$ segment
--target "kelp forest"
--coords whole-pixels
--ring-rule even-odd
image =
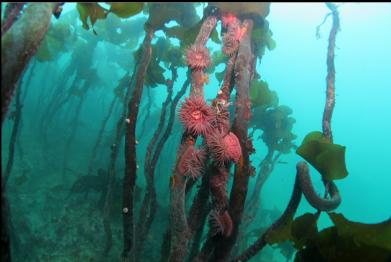
[[[281,103],[279,87],[269,83],[262,69],[276,64],[268,65],[264,58],[278,49],[270,17],[274,3],[259,2],[239,3],[20,3],[2,3],[1,36],[2,171],[1,180],[1,261],[197,261],[296,261],[391,261],[391,215],[386,215],[377,224],[353,220],[339,209],[346,193],[339,186],[350,174],[349,149],[338,135],[339,129],[334,127],[333,119],[343,111],[336,111],[339,90],[345,87],[339,84],[338,39],[343,33],[343,17],[340,13],[341,3],[318,3],[319,8],[327,9],[326,16],[319,16],[311,34],[327,42],[324,53],[315,58],[324,64],[321,92],[323,113],[316,116],[319,130],[313,129],[301,134],[295,133],[296,119],[301,119],[289,105]],[[279,165],[288,171],[283,177],[292,177],[293,184],[281,183],[273,195],[265,195],[264,187],[280,172]],[[266,203],[272,203],[281,190],[290,194],[281,207],[270,208]],[[305,86],[307,72],[297,76]],[[295,153],[301,161],[285,161]],[[290,67],[295,68],[301,61],[289,60]],[[320,216],[329,221],[328,226],[320,225]],[[302,204],[308,206],[304,212],[298,206]]]

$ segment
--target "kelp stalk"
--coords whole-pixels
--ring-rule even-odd
[[[140,211],[140,215],[136,232],[137,233],[136,244],[136,259],[137,261],[142,252],[144,244],[145,239],[150,229],[155,216],[156,210],[157,209],[156,192],[154,178],[155,169],[160,153],[159,151],[157,156],[154,150],[165,124],[166,118],[166,113],[169,105],[172,99],[173,87],[174,83],[177,78],[177,72],[176,68],[172,66],[171,69],[172,76],[171,80],[167,84],[167,96],[165,100],[162,105],[161,115],[160,116],[159,123],[147,148],[147,151],[145,156],[144,171],[144,175],[146,179],[147,183],[147,187],[142,204]],[[156,155],[156,159],[153,159],[153,155]]]
[[[218,93],[217,99],[222,99],[226,101],[229,101],[233,87],[234,73],[234,69],[237,57],[237,52],[236,52],[231,56],[230,56],[226,64],[226,72],[224,77],[222,86],[220,90],[221,92]]]
[[[290,220],[294,215],[297,209],[301,199],[302,194],[301,193],[299,178],[303,173],[308,173],[308,169],[307,165],[303,162],[302,162],[297,165],[297,172],[293,191],[289,202],[287,207],[283,213],[278,220],[273,223],[262,235],[257,241],[243,252],[240,256],[236,257],[233,261],[238,262],[242,262],[247,261],[257,254],[267,243],[267,235],[271,232],[280,228]]]
[[[20,126],[21,114],[22,106],[21,102],[22,84],[20,80],[18,83],[18,87],[16,91],[15,109],[13,118],[14,118],[12,130],[9,147],[9,151],[8,158],[5,171],[4,172],[4,183],[6,184],[8,180],[12,170],[15,154],[15,147],[17,136]]]
[[[171,134],[175,118],[176,112],[176,108],[179,101],[182,98],[186,91],[190,83],[190,79],[188,77],[174,98],[171,104],[170,113],[169,119],[165,130],[156,147],[156,149],[155,154],[153,158],[157,158],[158,157],[157,153],[162,151],[165,144]],[[163,243],[161,249],[161,260],[159,261],[163,262],[167,261],[167,260],[169,256],[171,243],[171,235],[169,229],[168,229],[164,235],[163,239]]]
[[[92,154],[89,163],[87,173],[87,175],[91,175],[93,171],[95,161],[99,146],[100,146],[103,136],[103,134],[109,119],[110,119],[112,113],[117,101],[118,97],[116,96],[115,96],[112,101],[109,107],[107,114],[103,120],[100,127],[97,138],[93,147]]]
[[[213,208],[214,214],[225,215],[225,219],[231,220],[229,213],[228,214],[224,214],[228,208],[227,183],[229,174],[230,162],[221,167],[214,160],[209,164],[207,173],[204,175],[209,177],[209,190],[212,197],[212,206],[206,210]],[[218,92],[216,97],[211,104],[215,107],[217,123],[215,129],[225,133],[229,133],[229,111],[227,110],[232,90],[234,86],[234,71],[238,50],[236,50],[229,58],[226,63],[226,68],[222,86]],[[211,256],[216,244],[224,237],[220,234],[216,234],[213,229],[210,228],[208,234],[208,239],[204,244],[200,252],[197,254],[199,247],[198,238],[200,238],[202,233],[202,229],[201,227],[194,237],[190,258],[196,261],[205,261]],[[240,26],[240,22],[238,19],[236,26]],[[230,229],[226,228],[224,230],[230,231]]]
[[[135,74],[135,70],[137,66],[137,62],[136,61],[131,79],[126,90],[124,101],[124,105],[123,110],[119,119],[117,123],[117,127],[113,143],[111,147],[111,152],[109,165],[108,169],[108,173],[109,181],[106,192],[104,208],[103,213],[103,223],[106,239],[106,243],[103,255],[107,255],[110,250],[112,246],[111,216],[111,207],[114,187],[116,176],[116,172],[115,168],[122,138],[123,138],[125,125],[125,120],[127,116],[127,103],[129,102],[134,80]]]
[[[23,118],[21,114],[20,121],[18,131],[16,136],[16,140],[17,148],[20,160],[23,162],[24,160],[24,153],[23,148],[21,142],[21,135],[23,127]],[[35,59],[31,64],[30,62],[31,65],[28,72],[28,77],[27,75],[26,80],[23,80],[24,85],[29,85],[31,82],[32,78],[34,75],[35,70],[37,63]],[[20,102],[23,108],[23,104],[25,103],[28,92],[27,93],[28,89],[29,88],[25,87],[23,88],[24,92],[22,92],[23,96],[21,98],[21,102]]]
[[[140,141],[141,141],[143,137],[146,133],[145,131],[147,126],[146,124],[150,116],[152,104],[152,98],[150,88],[148,88],[147,91],[147,102],[144,107],[140,115],[140,119],[145,111],[145,116],[142,123],[141,128],[140,135],[138,136]]]
[[[151,42],[155,31],[149,26],[146,30],[146,34],[142,46],[143,49],[141,59],[138,65],[135,80],[135,85],[131,99],[128,105],[128,116],[126,122],[127,122],[125,136],[125,173],[123,181],[123,230],[124,244],[122,256],[125,261],[129,259],[130,251],[132,250],[134,241],[134,191],[136,180],[138,164],[137,165],[136,144],[136,128],[139,106],[144,86],[145,75],[152,55],[152,49]]]
[[[244,228],[247,227],[249,222],[250,224],[256,216],[256,213],[260,206],[260,194],[262,190],[264,184],[273,170],[276,163],[281,155],[281,153],[276,154],[273,158],[275,150],[269,150],[267,154],[260,164],[260,170],[258,174],[255,186],[252,194],[246,204],[245,211],[247,219],[242,220]]]
[[[171,238],[169,262],[180,261],[184,261],[187,253],[188,245],[190,234],[185,212],[185,192],[187,179],[185,175],[180,173],[176,167],[174,173],[171,178],[170,211],[170,218]],[[194,44],[196,46],[205,46],[206,42],[209,38],[212,31],[215,27],[217,22],[217,17],[212,15],[204,19]],[[191,74],[191,95],[198,97],[203,97],[204,93],[203,89],[204,81],[203,82],[204,73],[202,69],[192,69]],[[177,152],[177,160],[176,166],[178,165],[184,152],[191,146],[195,144],[196,137],[195,137],[185,131],[181,140],[181,144]]]
[[[242,150],[242,155],[238,163],[235,168],[234,181],[231,193],[228,212],[232,218],[233,226],[232,234],[228,237],[223,239],[217,243],[212,259],[215,261],[227,261],[231,250],[236,240],[238,234],[246,197],[247,193],[248,181],[250,173],[250,169],[249,150],[247,150],[248,140],[248,135],[247,133],[250,114],[249,90],[251,77],[251,67],[253,56],[251,42],[251,35],[254,21],[247,19],[242,22],[246,29],[246,32],[241,40],[234,70],[236,79],[236,87],[237,91],[236,98],[236,112],[232,132],[238,137]]]
[[[327,56],[327,75],[326,80],[327,84],[325,109],[324,109],[322,125],[323,130],[323,134],[332,142],[333,138],[331,127],[331,120],[334,107],[335,103],[335,66],[334,62],[335,48],[336,35],[339,30],[340,21],[339,20],[339,13],[335,4],[331,3],[326,3],[327,7],[331,10],[333,19],[332,23],[332,27],[330,31],[329,38],[329,42]]]
[[[2,125],[4,122],[5,116],[8,110],[8,107],[12,99],[16,84],[31,59],[42,42],[49,27],[53,10],[56,10],[58,3],[30,3],[21,18],[16,21],[10,30],[9,30],[2,36],[1,53],[1,59],[2,71],[1,83]]]
[[[65,145],[63,161],[63,170],[62,177],[63,183],[66,179],[66,173],[68,166],[69,159],[70,153],[70,149],[76,134],[79,126],[78,124],[80,116],[80,113],[84,103],[85,99],[85,95],[81,96],[83,97],[80,97],[76,107],[75,113],[72,120],[71,125],[71,131],[68,137],[67,138]]]
[[[246,261],[257,254],[267,243],[267,236],[272,232],[281,228],[292,220],[295,214],[301,199],[301,194],[303,193],[308,202],[315,208],[318,209],[318,214],[322,211],[330,211],[335,209],[341,204],[341,198],[338,189],[333,181],[324,181],[326,188],[326,192],[324,197],[319,197],[316,192],[312,184],[307,164],[304,162],[299,162],[297,165],[297,173],[293,192],[289,204],[280,218],[268,228],[264,234],[251,246],[233,261],[241,262]],[[331,119],[335,102],[335,75],[334,58],[335,40],[336,34],[339,28],[339,18],[337,9],[335,5],[330,3],[326,3],[327,7],[332,11],[333,19],[333,24],[330,33],[328,50],[327,63],[328,68],[327,81],[326,103],[322,121],[323,133],[332,143]],[[329,199],[326,199],[327,195],[331,195]]]
[[[189,212],[189,221],[190,234],[194,235],[192,244],[189,256],[190,261],[197,255],[200,244],[204,226],[207,216],[210,210],[210,206],[208,202],[210,193],[209,186],[209,177],[208,172],[205,172],[204,176],[203,176],[201,185],[195,197],[192,205]]]
[[[1,178],[1,244],[1,261],[8,262],[12,261],[11,260],[11,224],[10,209],[8,201],[6,197],[5,182],[5,181],[2,175]]]
[[[14,23],[19,17],[25,3],[9,3],[6,5],[4,17],[4,22],[1,29],[1,36],[3,36],[11,27]]]
[[[331,198],[327,199],[318,196],[313,186],[310,178],[308,165],[304,162],[299,162],[296,167],[297,172],[293,192],[287,207],[279,219],[272,224],[253,245],[248,248],[239,256],[231,261],[240,262],[247,261],[258,253],[267,243],[267,236],[274,231],[280,230],[283,226],[290,222],[293,218],[296,212],[301,199],[302,193],[303,193],[309,203],[310,202],[317,210],[329,211],[333,210],[339,206],[341,200],[337,187],[332,186],[329,193]]]

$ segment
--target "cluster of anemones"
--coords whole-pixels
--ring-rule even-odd
[[[184,126],[187,132],[194,135],[205,135],[211,132],[213,124],[215,120],[215,114],[213,110],[205,101],[202,97],[198,96],[192,96],[186,99],[182,105],[179,113],[180,119]]]
[[[192,69],[203,69],[207,67],[211,64],[210,54],[208,49],[205,46],[192,44],[186,51],[186,62],[188,66]]]
[[[228,237],[232,234],[233,228],[233,222],[227,210],[220,212],[216,210],[214,210],[210,213],[209,220],[210,234],[213,236],[220,234],[224,236],[224,237]]]
[[[222,23],[224,27],[227,27],[227,31],[228,32],[223,35],[223,46],[222,50],[225,55],[230,56],[231,56],[238,50],[240,42],[247,30],[247,25],[241,26],[240,21],[232,14],[227,14],[222,16]]]
[[[221,17],[222,25],[222,26],[226,28],[231,25],[239,23],[239,21],[235,14],[230,12],[225,12],[227,13],[223,13]]]
[[[202,174],[204,169],[206,158],[206,153],[204,149],[196,149],[194,145],[189,145],[183,153],[177,166],[177,170],[180,174],[196,179]]]
[[[206,139],[209,150],[210,150],[211,156],[216,163],[221,166],[232,161],[236,163],[238,162],[242,154],[242,152],[239,140],[235,134],[231,132],[227,133],[227,134],[223,132],[216,130],[208,135],[207,139]]]

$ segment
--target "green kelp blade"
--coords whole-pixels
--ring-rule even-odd
[[[266,237],[266,241],[270,244],[275,244],[282,243],[289,240],[294,243],[295,248],[299,249],[306,245],[310,241],[316,237],[318,232],[317,226],[318,214],[306,213],[294,219],[290,218],[281,226],[275,229],[268,233]]]
[[[303,157],[307,161],[326,179],[329,180],[342,179],[347,176],[348,173],[346,168],[345,159],[345,152],[346,148],[343,146],[331,143],[320,131],[315,131],[308,134],[304,139],[300,147],[296,151],[296,153]]]
[[[345,178],[348,174],[345,164],[345,155],[346,147],[334,144],[320,143],[321,152],[316,159],[319,170],[320,173],[325,175],[328,180],[332,180],[341,179]],[[324,151],[323,148],[327,148]]]
[[[52,36],[48,34],[47,34],[42,44],[38,50],[36,54],[37,59],[41,62],[48,61],[53,61],[56,57],[56,56],[62,52],[66,51],[65,48],[65,43]]]
[[[255,104],[255,102],[258,96],[259,91],[257,90],[259,89],[258,86],[255,81],[250,84],[249,96],[251,101],[251,104]]]
[[[145,82],[146,85],[151,87],[155,87],[159,84],[165,84],[166,82],[164,75],[165,70],[155,61],[152,61],[149,66],[147,72],[148,72],[146,77]]]
[[[266,242],[271,245],[281,243],[290,240],[292,240],[291,229],[293,221],[293,216],[290,216],[290,217],[286,219],[285,223],[281,225],[277,228],[267,233],[266,238]]]
[[[327,213],[334,224],[334,226],[326,228],[319,232],[315,232],[312,228],[312,218],[306,214],[302,216],[301,222],[299,225],[303,226],[308,225],[309,229],[298,227],[295,230],[293,224],[300,218],[297,218],[292,224],[292,234],[295,247],[299,249],[295,257],[295,262],[329,261],[338,262],[352,261],[357,262],[365,262],[369,261],[384,262],[390,261],[391,257],[391,218],[386,221],[376,224],[366,224],[347,220],[342,214],[334,213]],[[304,242],[304,246],[298,246],[296,232],[303,236],[309,236],[308,241]]]
[[[266,47],[267,47],[269,51],[271,51],[276,48],[276,42],[272,37],[272,33],[270,30],[267,32],[266,43]]]
[[[217,31],[216,26],[212,31],[210,35],[210,38],[214,43],[219,44],[221,43],[221,41],[219,37],[219,35]]]
[[[294,242],[294,246],[298,249],[300,249],[304,247],[310,241],[315,238],[318,232],[317,226],[318,216],[317,214],[307,213],[306,213],[301,216],[297,217],[293,222],[291,226],[291,233],[292,239],[290,239]]]
[[[307,143],[311,141],[329,142],[330,142],[323,134],[323,133],[318,131],[314,131],[307,134],[302,143],[303,144]]]
[[[38,49],[35,55],[35,56],[39,62],[52,61],[54,57],[50,51],[48,44],[48,43],[47,39],[45,39]]]
[[[249,93],[252,106],[254,107],[261,106],[275,106],[278,104],[278,100],[277,95],[275,92],[270,90],[266,81],[258,80],[254,80],[250,85],[250,93]]]
[[[304,248],[299,250],[296,254],[294,261],[297,262],[311,262],[316,261],[331,262],[344,262],[348,261],[357,262],[367,262],[371,261],[382,262],[389,262],[391,258],[391,254],[390,251],[374,245],[358,244],[356,242],[351,236],[342,236],[338,233],[338,229],[334,226],[322,230],[317,234],[316,238],[312,241]]]
[[[330,218],[336,227],[338,232],[338,235],[342,237],[352,237],[357,244],[364,244],[379,247],[387,250],[391,252],[391,218],[386,221],[380,223],[374,224],[366,224],[358,222],[353,222],[346,219],[342,214],[334,213],[328,213]]]
[[[139,13],[143,10],[144,4],[143,2],[136,2],[128,3],[130,2],[125,2],[121,3],[119,2],[117,3],[111,3],[110,12],[114,13],[116,15],[121,18],[128,18],[135,15]]]
[[[209,67],[216,67],[222,63],[225,63],[227,61],[227,57],[223,54],[223,52],[219,50],[219,51],[214,52],[211,57],[212,62],[212,66]]]
[[[266,242],[269,244],[275,244],[282,243],[284,242],[292,239],[291,231],[291,227],[292,221],[290,221],[288,222],[277,229],[270,232],[266,235]]]
[[[84,27],[87,31],[89,29],[88,20],[87,22],[88,17],[90,18],[91,26],[95,26],[94,25],[98,18],[99,19],[105,19],[107,16],[108,12],[102,7],[97,3],[77,3],[77,9],[79,13],[80,17],[80,21],[81,20],[83,24],[83,29]]]
[[[167,56],[166,56],[168,61],[166,61],[178,67],[181,67],[185,66],[184,60],[183,58],[183,54],[180,50],[179,48],[175,47],[170,47],[169,51],[167,52]]]
[[[88,10],[88,6],[84,4],[78,3],[77,5],[77,9],[79,13],[80,20],[82,21],[83,27],[84,29],[89,30],[89,26],[87,21],[89,14]]]

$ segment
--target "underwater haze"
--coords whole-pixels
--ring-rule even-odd
[[[391,174],[390,170],[391,90],[391,3],[222,3],[95,3],[2,3],[2,128],[1,132],[2,174],[2,260],[9,261],[343,261],[391,261]]]

